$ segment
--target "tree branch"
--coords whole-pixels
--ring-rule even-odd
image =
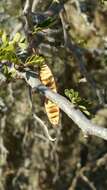
[[[94,135],[106,140],[107,140],[107,129],[100,126],[94,124],[88,119],[87,118],[79,109],[75,108],[75,107],[71,102],[61,95],[52,91],[41,83],[39,79],[38,78],[37,79],[35,74],[29,71],[25,72],[22,72],[24,73],[18,72],[17,74],[27,82],[27,84],[29,84],[34,91],[37,91],[41,93],[46,97],[58,105],[60,109],[66,113],[74,122],[74,123],[78,125],[78,126],[82,131],[85,135]]]
[[[30,10],[31,12],[33,0],[26,0],[25,5],[23,11],[24,14],[27,14]]]

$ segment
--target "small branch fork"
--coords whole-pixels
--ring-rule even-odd
[[[79,109],[75,108],[75,106],[68,100],[64,97],[58,93],[56,93],[52,91],[41,83],[39,79],[35,77],[34,73],[30,72],[31,71],[21,72],[17,71],[17,76],[20,78],[24,79],[31,88],[35,91],[41,93],[46,97],[58,105],[60,109],[66,113],[74,122],[82,131],[84,134],[85,135],[94,135],[103,139],[107,140],[107,129],[103,127],[93,124]]]

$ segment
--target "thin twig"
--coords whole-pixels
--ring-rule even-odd
[[[41,127],[42,125],[42,129],[43,129],[46,136],[50,141],[55,141],[56,139],[57,138],[53,138],[49,135],[49,131],[47,127],[44,123],[37,115],[33,113],[33,116],[40,125]]]
[[[27,14],[32,8],[32,1],[34,0],[26,0],[25,5],[23,11],[24,14]]]
[[[44,136],[43,135],[35,132],[34,135],[34,136],[39,138],[44,141],[48,141],[50,139],[46,139],[48,138]]]
[[[32,96],[31,87],[29,89],[29,98],[32,112],[33,117],[40,125],[44,131],[45,134],[48,139],[48,140],[53,141],[57,140],[55,139],[57,138],[53,138],[50,136],[48,128],[44,123],[36,114],[34,110],[34,108]]]
[[[40,1],[41,0],[33,0],[32,7],[32,12],[34,12],[35,11],[37,6]]]
[[[91,188],[89,189],[96,190],[95,186],[94,186],[93,182],[92,182],[85,176],[84,171],[88,171],[89,169],[89,168],[85,166],[86,167],[80,168],[77,169],[76,174],[72,182],[72,184],[69,189],[69,190],[73,190],[76,189],[76,186],[79,178],[83,179],[86,184],[87,182],[87,185]]]

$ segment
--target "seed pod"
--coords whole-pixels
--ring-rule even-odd
[[[40,69],[40,77],[41,81],[45,86],[49,87],[52,91],[57,92],[56,86],[55,82],[54,77],[50,69],[47,64],[44,63],[44,65],[43,63]],[[48,117],[52,125],[57,126],[59,121],[59,107],[53,102],[46,98],[45,101],[45,109]]]

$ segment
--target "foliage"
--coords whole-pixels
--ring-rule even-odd
[[[82,99],[77,91],[74,91],[74,89],[70,89],[69,91],[69,89],[65,89],[65,94],[76,107],[78,108],[88,116],[90,116],[90,112],[88,111],[91,105],[91,103],[87,100],[83,98]]]
[[[32,65],[32,66],[36,64],[39,65],[43,64],[45,60],[44,60],[43,56],[35,55],[31,55],[31,56],[27,58],[25,62],[25,66]]]
[[[3,33],[1,30],[0,35],[1,39],[0,48],[0,61],[10,62],[16,64],[20,64],[20,61],[18,57],[17,56],[17,50],[20,48],[22,52],[26,47],[26,43],[24,38],[20,36],[22,35],[18,34],[20,33],[16,33],[16,34],[12,40],[9,40],[9,38],[4,30]]]
[[[22,66],[22,68],[24,68],[30,66],[39,65],[44,63],[44,59],[43,56],[35,55],[35,54],[28,56],[25,60],[25,62],[22,62],[19,52],[21,52],[23,55],[24,50],[25,52],[27,48],[27,42],[25,38],[18,32],[17,32],[12,40],[10,40],[8,35],[7,35],[5,31],[0,31],[0,61],[1,63],[2,71],[7,78],[10,79],[14,77],[15,75],[15,69],[16,65]]]
[[[81,132],[69,118],[65,114],[61,113],[61,122],[62,128],[58,128],[58,137],[55,143],[51,143],[46,139],[40,126],[32,117],[25,82],[16,79],[14,83],[4,83],[0,90],[0,162],[0,190],[12,190],[19,189],[26,190],[30,189],[34,190],[36,189],[45,190],[62,189],[66,190],[71,189],[77,190],[78,189],[98,189],[107,190],[107,169],[106,165],[107,157],[107,145],[105,141],[99,138],[92,136],[86,139]],[[11,30],[14,34],[14,29],[16,29],[18,24],[20,25],[24,19],[19,16],[22,15],[25,0],[0,0],[0,26],[2,29],[0,32],[0,69],[6,76],[6,78],[13,79],[15,74],[15,70],[29,68],[34,70],[36,66],[40,68],[45,61],[52,68],[57,84],[58,90],[61,94],[66,87],[65,94],[75,106],[75,108],[80,109],[90,118],[89,111],[95,114],[96,123],[103,126],[107,126],[107,110],[106,106],[107,100],[103,105],[99,105],[98,99],[94,95],[93,91],[94,91],[88,83],[83,81],[78,83],[78,79],[83,77],[83,73],[81,73],[77,64],[78,60],[74,61],[76,56],[65,48],[64,43],[63,27],[59,16],[52,20],[50,18],[41,23],[40,27],[36,26],[34,27],[34,31],[29,31],[35,34],[32,38],[39,40],[36,34],[50,27],[51,27],[51,34],[48,34],[48,30],[45,31],[47,39],[42,41],[39,47],[35,47],[40,54],[35,51],[29,53],[29,48],[32,48],[27,40],[27,38],[23,25],[20,33],[18,32],[12,39]],[[99,88],[103,89],[107,89],[107,55],[106,48],[107,50],[107,21],[106,23],[107,2],[103,0],[88,0],[76,1],[68,0],[65,6],[64,14],[66,21],[66,29],[69,33],[72,42],[81,48],[86,62],[84,65],[89,74],[94,80]],[[56,135],[56,130],[51,128],[46,116],[44,113],[43,100],[43,96],[35,93],[33,99],[35,111],[45,123],[47,125],[52,136]],[[38,1],[37,9],[37,13],[44,13],[53,2],[62,2],[65,0],[48,0],[44,1]],[[38,51],[42,44],[46,53],[48,52],[47,47],[50,47],[49,56],[42,51]],[[91,103],[87,100],[90,99],[95,105],[90,109]],[[56,35],[56,29],[62,31]],[[7,111],[3,111],[2,100],[4,103],[4,109]],[[53,41],[49,40],[52,36]],[[73,89],[78,89],[78,92],[77,92]]]

